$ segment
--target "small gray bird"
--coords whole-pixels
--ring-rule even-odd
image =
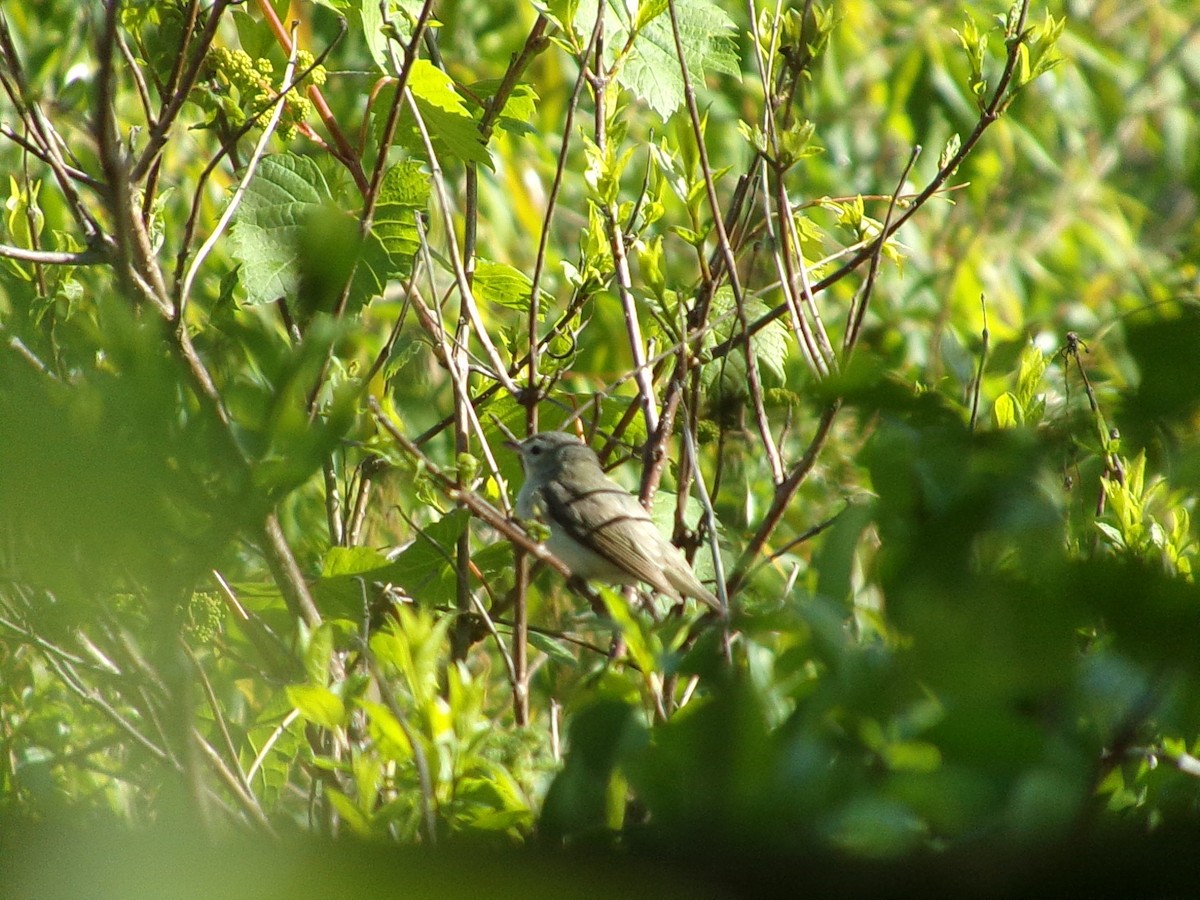
[[[568,566],[575,576],[626,585],[644,582],[663,595],[679,601],[683,595],[695,598],[721,612],[720,600],[697,580],[680,549],[666,540],[636,497],[606,476],[594,451],[569,433],[543,431],[511,445],[520,452],[526,480],[517,497],[516,510],[520,518],[542,520],[551,530],[545,546]]]

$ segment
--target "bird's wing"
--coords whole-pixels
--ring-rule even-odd
[[[607,479],[597,480],[569,488],[557,480],[544,485],[539,492],[551,520],[563,527],[567,535],[639,580],[649,584],[662,594],[679,600],[680,592],[664,575],[665,561],[659,558],[665,542],[650,516],[633,495]]]

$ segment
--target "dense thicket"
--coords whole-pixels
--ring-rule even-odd
[[[1200,17],[1190,1],[721,3],[704,0],[504,2],[91,2],[54,1],[0,9],[0,162],[8,175],[0,273],[0,813],[32,822],[188,822],[208,835],[314,833],[427,845],[449,841],[638,848],[728,847],[733,871],[746,854],[838,853],[883,859],[1067,840],[1105,826],[1182,827],[1200,799],[1200,597],[1193,583],[1195,497],[1200,490],[1198,249]],[[568,583],[511,506],[522,476],[504,434],[575,429],[650,509],[729,610],[726,618],[638,593]]]

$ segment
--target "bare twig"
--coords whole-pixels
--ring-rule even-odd
[[[980,300],[983,320],[982,333],[982,343],[977,373],[972,391],[971,408],[969,427],[973,433],[976,429],[979,401],[989,348],[990,333],[988,326],[986,297],[981,293]]]
[[[857,303],[852,304],[847,316],[847,325],[843,343],[843,354],[847,359],[856,346],[869,302],[872,295],[886,241],[880,240],[875,242],[866,278],[858,296]],[[921,151],[921,145],[915,145],[899,179],[899,183],[888,206],[881,228],[881,235],[890,233],[890,226],[896,206],[896,197],[912,169]]]
[[[1022,0],[1015,26],[1016,37],[1010,40],[1005,64],[992,95],[971,132],[952,156],[942,166],[928,185],[913,198],[907,209],[895,217],[870,245],[859,251],[838,269],[814,284],[811,293],[817,294],[840,281],[874,256],[877,246],[886,241],[920,210],[929,199],[942,190],[945,183],[961,165],[990,126],[999,119],[1010,98],[1009,91],[1026,38],[1025,22],[1028,14],[1029,0]],[[757,319],[745,334],[734,335],[711,350],[712,357],[717,358],[726,354],[769,324],[788,312],[786,304],[781,304]]]
[[[231,222],[255,175],[260,161],[282,116],[283,107],[288,91],[292,88],[296,62],[296,44],[293,40],[293,48],[283,76],[284,87],[274,101],[274,108],[245,167],[238,185],[213,230],[197,251],[177,293],[175,314],[178,327],[185,327],[185,312],[192,284],[206,258]],[[294,22],[292,26],[293,38],[299,22]]]
[[[433,177],[434,191],[442,216],[446,224],[446,234],[450,247],[449,257],[460,297],[460,303],[464,305],[475,338],[483,348],[493,368],[489,376],[516,397],[521,390],[512,379],[482,320],[461,255],[453,222],[453,210],[443,174],[422,116],[410,91],[406,91],[405,95],[417,125],[427,156]]]
[[[668,0],[668,7],[676,53],[682,76],[685,103],[689,116],[719,249],[733,294],[741,332],[746,333],[748,328],[744,296],[737,271],[735,255],[728,236],[717,196],[713,173],[708,158],[700,115],[686,60],[675,0]],[[771,432],[763,401],[761,380],[756,355],[748,338],[743,344],[748,378],[748,387],[761,440],[776,483],[783,480],[783,463]]]
[[[104,254],[93,249],[76,252],[67,252],[45,251],[29,249],[0,244],[0,256],[39,265],[55,265],[88,266],[111,262]]]
[[[170,130],[183,107],[198,77],[205,56],[215,37],[223,14],[235,0],[215,0],[209,10],[202,33],[188,55],[185,48],[181,47],[179,61],[188,60],[182,69],[178,64],[172,74],[165,106],[153,124],[146,145],[138,159],[129,169],[129,178],[132,183],[140,182],[146,175],[165,147]],[[186,34],[192,35],[194,28],[189,27]]]

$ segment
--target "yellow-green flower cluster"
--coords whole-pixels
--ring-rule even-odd
[[[223,113],[227,123],[239,129],[250,118],[268,108],[282,85],[283,68],[278,69],[267,56],[252,60],[244,50],[215,47],[209,51],[205,61],[204,74],[207,89],[196,98],[201,105]],[[296,86],[284,98],[284,106],[277,133],[285,142],[294,137],[299,127],[313,113],[313,105]],[[300,83],[320,86],[325,82],[326,72],[323,66],[315,66]],[[313,65],[314,57],[309,51],[298,51],[295,72],[300,74]]]
[[[196,592],[191,597],[187,606],[187,615],[184,624],[184,629],[188,636],[198,644],[202,644],[212,640],[222,630],[224,617],[224,606],[219,596],[212,592]]]

